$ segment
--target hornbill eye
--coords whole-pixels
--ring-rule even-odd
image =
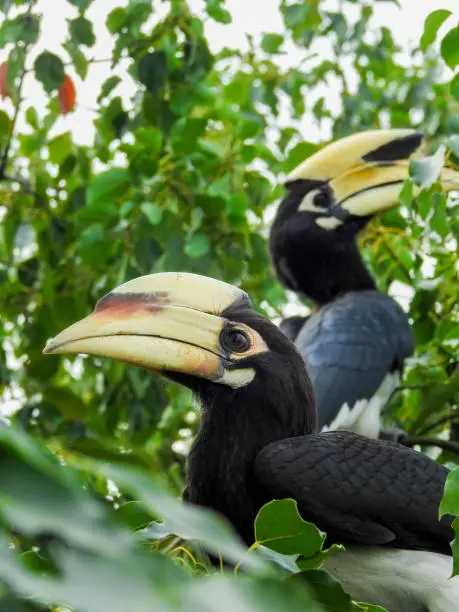
[[[225,327],[220,334],[220,341],[222,348],[231,353],[243,353],[247,351],[251,348],[251,342],[250,338],[245,331],[237,328]]]
[[[323,191],[321,191],[316,195],[315,196],[313,201],[315,206],[319,207],[324,208],[328,207],[330,204],[330,198],[329,194]]]

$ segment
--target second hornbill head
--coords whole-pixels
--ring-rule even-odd
[[[272,260],[279,279],[286,287],[306,294],[319,302],[326,301],[326,295],[320,297],[320,291],[314,287],[314,281],[318,279],[326,285],[328,276],[336,269],[336,275],[341,275],[345,284],[346,268],[350,270],[350,279],[344,289],[352,290],[352,282],[359,288],[358,272],[353,267],[358,266],[354,257],[354,239],[372,217],[398,205],[400,190],[409,175],[409,161],[423,157],[425,146],[423,133],[408,129],[390,129],[360,132],[332,143],[311,156],[290,173],[285,182],[288,192],[279,206],[270,234],[270,247]],[[446,191],[459,187],[459,174],[444,167],[440,177]]]

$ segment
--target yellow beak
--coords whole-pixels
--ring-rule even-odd
[[[401,189],[405,180],[409,177],[409,161],[424,157],[425,143],[422,133],[411,130],[401,130],[394,129],[361,132],[334,142],[310,157],[293,171],[287,179],[286,185],[297,180],[323,181],[327,183],[333,195],[334,205],[325,213],[342,220],[346,215],[361,216],[368,216],[383,212],[397,205]],[[459,188],[459,173],[448,168],[443,168],[439,177],[445,192]],[[306,201],[302,209],[314,211],[313,207]]]
[[[112,291],[98,302],[92,314],[70,326],[48,342],[43,353],[81,353],[112,358],[148,369],[173,372],[181,372],[238,388],[253,379],[253,370],[227,370],[226,366],[232,362],[232,357],[220,347],[220,334],[227,320],[219,315],[233,304],[246,302],[250,306],[250,300],[244,292],[226,283],[198,275],[183,273],[162,273],[137,278],[128,282]]]

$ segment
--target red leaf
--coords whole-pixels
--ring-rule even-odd
[[[7,85],[8,64],[9,63],[5,62],[1,64],[0,65],[0,95],[3,99],[9,96]]]
[[[58,91],[58,96],[60,103],[60,109],[62,114],[65,115],[74,108],[76,101],[76,90],[75,86],[71,77],[67,75]]]

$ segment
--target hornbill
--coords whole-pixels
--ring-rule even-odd
[[[243,291],[225,283],[189,273],[159,273],[130,280],[98,301],[94,313],[69,327],[47,343],[44,353],[82,353],[112,358],[158,372],[191,389],[201,402],[200,427],[188,458],[187,481],[187,502],[211,508],[227,517],[248,545],[254,541],[253,522],[262,505],[275,498],[294,497],[302,516],[326,532],[329,540],[345,543],[348,551],[328,558],[325,567],[337,576],[355,599],[376,602],[394,612],[452,612],[459,601],[459,579],[447,580],[452,568],[449,543],[454,536],[449,515],[438,520],[438,510],[448,469],[424,455],[394,442],[370,439],[345,431],[313,433],[316,418],[313,391],[303,358],[281,330],[252,309],[250,299]]]
[[[395,300],[379,291],[359,252],[356,237],[373,216],[396,205],[402,185],[409,173],[409,160],[422,158],[424,147],[423,133],[405,129],[390,129],[361,132],[332,143],[311,156],[288,176],[285,183],[288,192],[280,204],[271,228],[269,242],[272,261],[277,277],[284,286],[312,300],[316,310],[311,316],[286,318],[279,326],[296,344],[307,363],[316,396],[318,415],[318,429],[349,429],[370,437],[378,437],[380,433],[380,413],[400,381],[404,360],[414,352],[414,337],[407,316]],[[445,191],[459,187],[459,173],[443,167],[441,177]]]

